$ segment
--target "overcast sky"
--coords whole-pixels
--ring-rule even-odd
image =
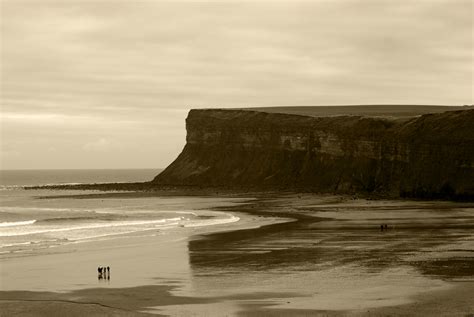
[[[77,168],[166,167],[179,153],[185,142],[184,121],[189,108],[294,105],[373,104],[383,103],[460,105],[473,103],[472,1],[436,0],[282,1],[139,1],[85,0],[79,1],[1,0],[1,168]]]

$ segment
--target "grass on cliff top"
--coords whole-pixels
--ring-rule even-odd
[[[299,106],[277,107],[266,107],[244,108],[239,108],[242,110],[249,110],[271,113],[291,114],[317,117],[351,115],[358,116],[381,117],[393,118],[397,119],[408,118],[430,113],[438,113],[450,111],[474,109],[474,106],[445,106],[423,105],[354,105],[352,106]]]

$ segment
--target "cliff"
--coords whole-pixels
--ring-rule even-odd
[[[379,193],[393,196],[431,198],[474,199],[474,109],[467,107],[461,110],[407,117],[347,115],[323,116],[299,115],[258,110],[191,110],[186,120],[187,142],[182,152],[174,162],[154,179],[152,183],[164,185],[187,185],[256,188],[290,189],[321,192],[358,193]]]

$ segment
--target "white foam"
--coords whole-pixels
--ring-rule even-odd
[[[107,222],[109,223],[98,223],[80,226],[75,226],[59,228],[48,228],[44,225],[41,229],[31,230],[27,230],[8,232],[0,232],[0,237],[13,236],[18,236],[36,234],[56,232],[63,232],[68,231],[89,229],[106,228],[128,226],[150,225],[153,224],[160,224],[169,222],[182,220],[181,216],[176,218],[170,218],[157,220],[137,221]]]
[[[27,221],[6,222],[2,222],[0,223],[0,227],[6,227],[21,226],[30,225],[35,223],[37,221],[35,220],[29,220]],[[1,232],[0,235],[1,237]]]
[[[22,242],[16,243],[4,244],[0,245],[1,248],[8,247],[16,246],[25,245],[29,245],[34,243],[35,242],[31,242],[27,241],[29,242]]]
[[[214,216],[210,218],[197,218],[185,216],[186,214],[200,217],[198,213],[182,210],[174,213],[181,214],[179,217],[175,217],[147,220],[126,220],[104,221],[100,220],[93,222],[69,223],[45,223],[41,221],[36,222],[35,220],[21,221],[5,224],[0,229],[0,236],[3,241],[0,240],[0,254],[11,252],[24,252],[24,251],[42,248],[57,247],[61,245],[74,243],[80,243],[97,240],[109,239],[139,232],[162,231],[171,229],[186,228],[192,228],[227,224],[239,221],[241,219],[229,213],[217,212],[213,212]],[[3,252],[5,249],[10,251]]]
[[[25,211],[53,211],[57,212],[66,211],[89,211],[87,210],[78,209],[70,208],[50,208],[30,207],[26,207],[20,206],[22,207],[12,206],[2,206],[0,210],[2,212],[6,212]]]

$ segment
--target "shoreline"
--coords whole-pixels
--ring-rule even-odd
[[[11,253],[0,254],[0,262],[3,272],[15,272],[22,269],[18,267],[19,263],[23,265],[26,271],[30,270],[29,262],[37,262],[39,258],[44,264],[41,270],[48,270],[53,278],[51,271],[57,264],[52,260],[48,260],[49,257],[55,257],[61,261],[67,256],[78,258],[83,254],[92,259],[90,254],[103,254],[112,253],[116,258],[120,258],[120,252],[127,254],[138,248],[151,250],[148,254],[141,255],[145,258],[153,257],[153,248],[162,249],[164,253],[169,253],[174,257],[172,247],[179,247],[182,253],[186,253],[187,243],[193,240],[204,239],[209,235],[225,232],[256,229],[265,226],[287,222],[293,220],[266,215],[265,217],[252,215],[234,210],[222,209],[216,206],[224,204],[224,206],[242,206],[255,198],[246,196],[246,200],[239,200],[235,201],[217,198],[210,201],[211,207],[202,209],[213,212],[226,213],[240,220],[221,223],[202,225],[192,225],[188,227],[178,226],[165,229],[155,228],[136,231],[128,233],[112,235],[82,240],[72,241],[63,244],[42,248],[27,250]],[[14,285],[13,277],[2,277],[0,291],[10,291],[32,289],[18,287],[11,289],[8,284]],[[133,283],[123,284],[123,286],[132,286],[147,285],[153,280],[151,275],[146,283],[142,280],[142,284]],[[63,291],[68,289],[85,288],[78,283],[76,287],[61,289],[50,288],[49,291]],[[28,275],[15,273],[26,278],[36,279],[33,274]],[[62,275],[68,275],[63,266],[59,265]],[[48,196],[48,199],[62,199],[62,196]],[[73,198],[88,199],[88,194],[79,196]],[[104,199],[111,198],[105,192],[100,198]],[[94,281],[95,273],[87,277]],[[113,198],[117,198],[116,194],[123,198],[120,193],[114,193]],[[181,261],[187,261],[184,257]],[[134,194],[132,198],[137,198]],[[140,194],[138,198],[142,198]]]
[[[311,188],[297,187],[281,187],[270,186],[266,187],[250,186],[234,186],[236,187],[225,186],[176,185],[159,184],[150,181],[146,182],[101,183],[63,184],[40,185],[26,186],[20,186],[24,190],[45,190],[96,191],[99,195],[105,193],[113,194],[130,193],[145,196],[174,196],[178,195],[189,196],[197,196],[220,195],[238,196],[278,194],[301,194],[305,195],[310,194],[323,196],[327,195],[338,196],[343,196],[355,199],[417,201],[439,201],[462,202],[474,202],[474,197],[459,195],[451,197],[439,196],[403,196],[385,192],[349,192],[343,191],[339,192],[311,190]],[[63,197],[72,197],[77,195],[72,194],[70,195],[63,195]]]

